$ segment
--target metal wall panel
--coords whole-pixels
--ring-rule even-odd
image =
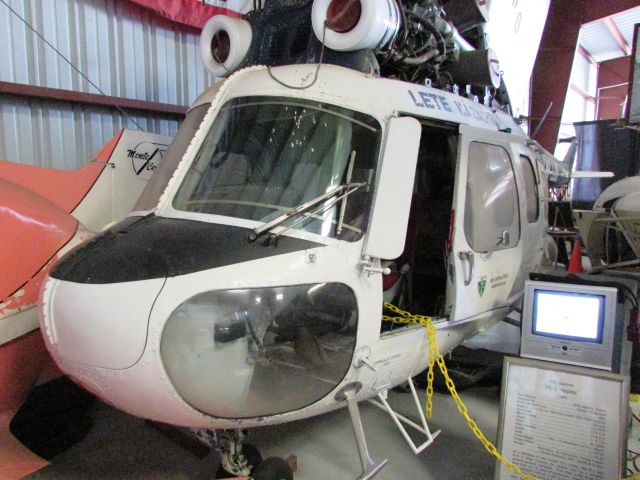
[[[174,30],[178,27],[151,13],[125,1],[103,0],[5,0],[19,14],[108,95],[119,96],[164,103],[189,105],[203,89],[214,81],[199,61],[199,35]],[[2,4],[0,4],[0,43],[4,50],[0,58],[0,80],[91,93],[99,93],[69,65]]]
[[[200,62],[197,32],[184,32],[175,25],[126,1],[112,0],[3,0],[39,32],[107,95],[171,104],[188,105],[214,80]],[[79,168],[126,122],[123,115],[114,109],[21,99],[17,97],[0,95],[0,159],[60,168]],[[78,73],[4,5],[0,4],[0,81],[11,82],[91,93],[100,93]],[[174,135],[178,121],[154,119],[150,116],[133,117],[144,128],[155,133]],[[129,122],[128,128],[137,128]]]
[[[120,113],[108,107],[99,107],[59,102],[52,102],[4,97],[0,94],[0,159],[21,163],[60,169],[76,169],[86,164],[120,128],[137,128]],[[178,128],[178,120],[157,119],[154,115],[128,115],[145,130],[163,135],[173,136]]]

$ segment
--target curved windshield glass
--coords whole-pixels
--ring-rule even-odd
[[[220,111],[175,197],[173,207],[179,210],[228,216],[259,221],[265,224],[326,193],[337,190],[336,194],[330,196],[308,209],[303,210],[277,225],[350,241],[360,239],[366,229],[372,197],[372,186],[380,141],[380,126],[374,118],[348,109],[318,102],[274,97],[249,97],[230,100]],[[354,191],[337,189],[342,185],[360,184]]]
[[[133,211],[145,211],[154,209],[179,163],[181,160],[210,106],[210,103],[206,103],[190,110],[180,127],[159,166],[154,173],[151,179],[141,194],[134,207]]]

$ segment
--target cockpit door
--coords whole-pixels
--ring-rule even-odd
[[[372,215],[369,223],[367,240],[364,247],[363,254],[373,257],[392,259],[401,255],[404,247],[420,140],[421,126],[417,119],[410,117],[393,117],[388,120],[387,131],[383,148],[380,169],[378,177]]]
[[[513,285],[522,261],[521,220],[519,197],[514,166],[515,153],[510,142],[514,137],[509,134],[484,130],[467,126],[461,126],[453,206],[453,226],[451,251],[449,257],[449,277],[448,300],[450,307],[450,319],[454,321],[469,320],[508,305]]]

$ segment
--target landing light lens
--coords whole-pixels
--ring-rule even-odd
[[[280,287],[211,291],[196,295],[179,306],[171,315],[164,328],[161,339],[161,355],[164,367],[178,394],[194,408],[208,415],[223,418],[257,417],[284,413],[306,407],[324,398],[343,380],[350,367],[355,346],[358,317],[357,303],[353,291],[347,286],[338,282]]]
[[[345,33],[351,31],[358,23],[360,19],[362,11],[362,6],[359,0],[333,0],[327,8],[327,27],[338,33]]]

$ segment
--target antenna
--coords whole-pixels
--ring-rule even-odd
[[[535,139],[546,119],[553,105],[553,101],[551,101],[535,130],[531,136],[532,139]]]

